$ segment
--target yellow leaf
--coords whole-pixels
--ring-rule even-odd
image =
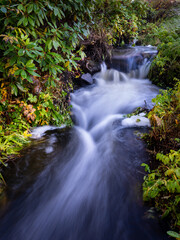
[[[65,64],[65,67],[68,67],[70,63],[68,60]]]
[[[23,134],[23,135],[25,138],[33,136],[31,135],[33,134],[29,134],[27,129]]]

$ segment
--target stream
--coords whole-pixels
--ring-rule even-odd
[[[146,151],[146,146],[140,138],[141,134],[148,131],[149,121],[143,113],[130,117],[126,117],[138,107],[149,109],[153,107],[151,100],[158,94],[159,89],[146,79],[152,58],[157,53],[153,47],[136,47],[121,51],[115,50],[110,69],[108,70],[106,64],[102,64],[101,71],[93,76],[94,84],[75,91],[71,96],[72,109],[75,126],[70,128],[41,127],[33,131],[34,142],[31,147],[25,149],[23,157],[16,163],[9,167],[9,186],[7,202],[1,214],[0,225],[0,240],[163,240],[167,239],[155,214],[147,207],[143,205],[142,196],[142,184],[145,173],[141,164],[148,161],[149,157]]]

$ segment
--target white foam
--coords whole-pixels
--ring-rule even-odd
[[[32,130],[31,135],[32,135],[31,138],[34,139],[39,139],[44,136],[45,132],[49,130],[59,129],[62,128],[66,127],[66,125],[61,125],[60,127],[56,127],[47,125],[39,127],[38,127]]]
[[[48,154],[52,153],[54,149],[52,148],[54,147],[50,146],[45,149],[46,154]]]
[[[142,114],[138,115],[136,115],[129,118],[123,119],[122,122],[122,126],[129,127],[147,127],[145,126],[149,127],[151,126],[150,123],[149,119],[141,115],[144,115]]]

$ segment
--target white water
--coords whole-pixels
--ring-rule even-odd
[[[52,155],[54,160],[37,178],[32,186],[15,200],[1,223],[0,231],[2,240],[163,240],[164,238],[160,231],[158,224],[145,218],[140,189],[140,184],[143,176],[138,173],[141,163],[147,161],[147,155],[143,144],[134,134],[135,130],[143,131],[143,127],[149,126],[149,120],[142,114],[127,119],[126,115],[139,107],[152,107],[151,99],[158,93],[158,88],[152,85],[150,81],[146,79],[135,78],[134,76],[145,77],[148,66],[146,60],[136,71],[128,74],[122,73],[115,70],[108,70],[104,63],[102,67],[102,71],[94,76],[96,84],[76,92],[71,96],[74,116],[76,120],[76,126],[72,131],[69,141],[62,149],[62,142],[56,154]],[[55,135],[51,135],[53,139],[48,140],[50,144],[44,151],[52,154]],[[43,149],[41,148],[39,154],[43,154]]]

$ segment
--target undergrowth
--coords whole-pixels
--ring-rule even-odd
[[[162,90],[160,94],[153,100],[155,104],[154,108],[149,112],[148,116],[150,120],[152,125],[152,129],[148,135],[147,133],[144,137],[147,142],[148,142],[150,151],[154,156],[155,160],[151,168],[146,164],[143,165],[148,173],[148,175],[144,177],[143,190],[144,194],[143,195],[144,201],[148,201],[157,208],[160,213],[161,217],[167,219],[169,224],[169,228],[173,229],[175,232],[171,231],[167,231],[169,235],[178,238],[179,237],[178,233],[180,230],[180,210],[179,208],[180,198],[180,132],[180,80],[174,89],[166,90]]]

